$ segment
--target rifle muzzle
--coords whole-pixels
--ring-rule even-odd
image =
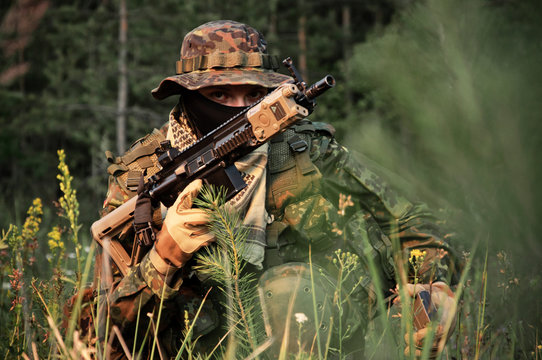
[[[305,93],[305,95],[308,100],[312,100],[317,97],[319,96],[329,89],[335,86],[335,80],[333,76],[331,75],[326,75],[326,76],[317,82],[312,85]]]

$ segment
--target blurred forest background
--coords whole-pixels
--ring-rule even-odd
[[[500,339],[521,344],[517,353],[522,357],[537,352],[542,321],[542,229],[541,212],[542,88],[542,5],[541,1],[501,0],[275,0],[264,1],[168,0],[151,1],[133,0],[6,0],[0,2],[0,229],[7,229],[10,224],[22,224],[33,198],[42,197],[44,205],[43,234],[50,230],[60,192],[57,182],[57,149],[65,149],[81,207],[82,243],[90,244],[89,226],[98,216],[107,186],[105,149],[118,154],[151,129],[161,127],[177,99],[155,101],[149,93],[165,76],[172,75],[184,34],[204,22],[223,18],[246,22],[264,33],[271,52],[282,58],[291,56],[310,84],[329,72],[336,77],[337,87],[322,97],[312,119],[334,124],[340,141],[371,160],[410,198],[424,200],[442,212],[457,231],[457,254],[469,254],[483,261],[473,263],[473,271],[481,272],[486,251],[488,259],[486,324],[492,335],[506,334],[513,339]],[[45,239],[35,265],[35,273],[48,276]]]

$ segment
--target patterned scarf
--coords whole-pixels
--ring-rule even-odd
[[[240,171],[247,186],[227,202],[228,206],[240,213],[244,218],[243,223],[249,230],[242,257],[261,270],[266,244],[266,225],[269,217],[265,209],[266,189],[266,167],[268,155],[268,144],[264,144],[235,163],[236,168]],[[190,120],[182,113],[179,103],[170,113],[167,137],[171,144],[180,150],[187,148],[197,140],[197,136],[189,122]]]

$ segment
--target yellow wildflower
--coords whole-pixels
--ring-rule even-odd
[[[78,266],[80,265],[80,260],[79,253],[81,245],[78,238],[78,233],[80,226],[78,222],[79,212],[79,204],[76,195],[76,191],[72,186],[73,177],[70,174],[69,168],[66,163],[66,155],[63,149],[57,151],[59,162],[58,168],[59,172],[57,176],[60,188],[63,194],[59,199],[60,206],[64,211],[63,216],[69,221],[70,227],[71,241],[74,243]]]
[[[423,251],[418,249],[412,249],[410,252],[409,262],[414,266],[415,265],[422,263],[426,255],[426,251],[424,249]]]
[[[65,216],[70,222],[72,230],[76,237],[76,225],[78,221],[79,211],[79,205],[76,196],[76,190],[72,188],[72,184],[73,178],[65,161],[66,157],[64,150],[60,149],[57,153],[59,158],[59,163],[58,168],[60,172],[56,177],[60,181],[59,185],[63,195],[59,200],[60,205],[65,212]]]
[[[62,253],[65,249],[64,243],[61,238],[61,233],[60,228],[59,226],[55,226],[48,234],[48,244],[51,251],[56,251],[54,250],[59,249]]]
[[[26,240],[30,240],[34,238],[39,230],[39,226],[41,222],[41,216],[43,213],[42,207],[42,203],[40,198],[34,199],[32,204],[29,208],[27,212],[27,217],[23,226],[22,233],[22,238]]]

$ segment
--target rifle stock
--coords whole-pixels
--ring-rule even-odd
[[[124,277],[132,265],[132,259],[118,239],[119,234],[128,227],[132,225],[133,217],[137,196],[135,196],[108,214],[93,223],[91,227],[91,232],[92,236],[103,249],[109,249],[109,254],[121,272]]]

